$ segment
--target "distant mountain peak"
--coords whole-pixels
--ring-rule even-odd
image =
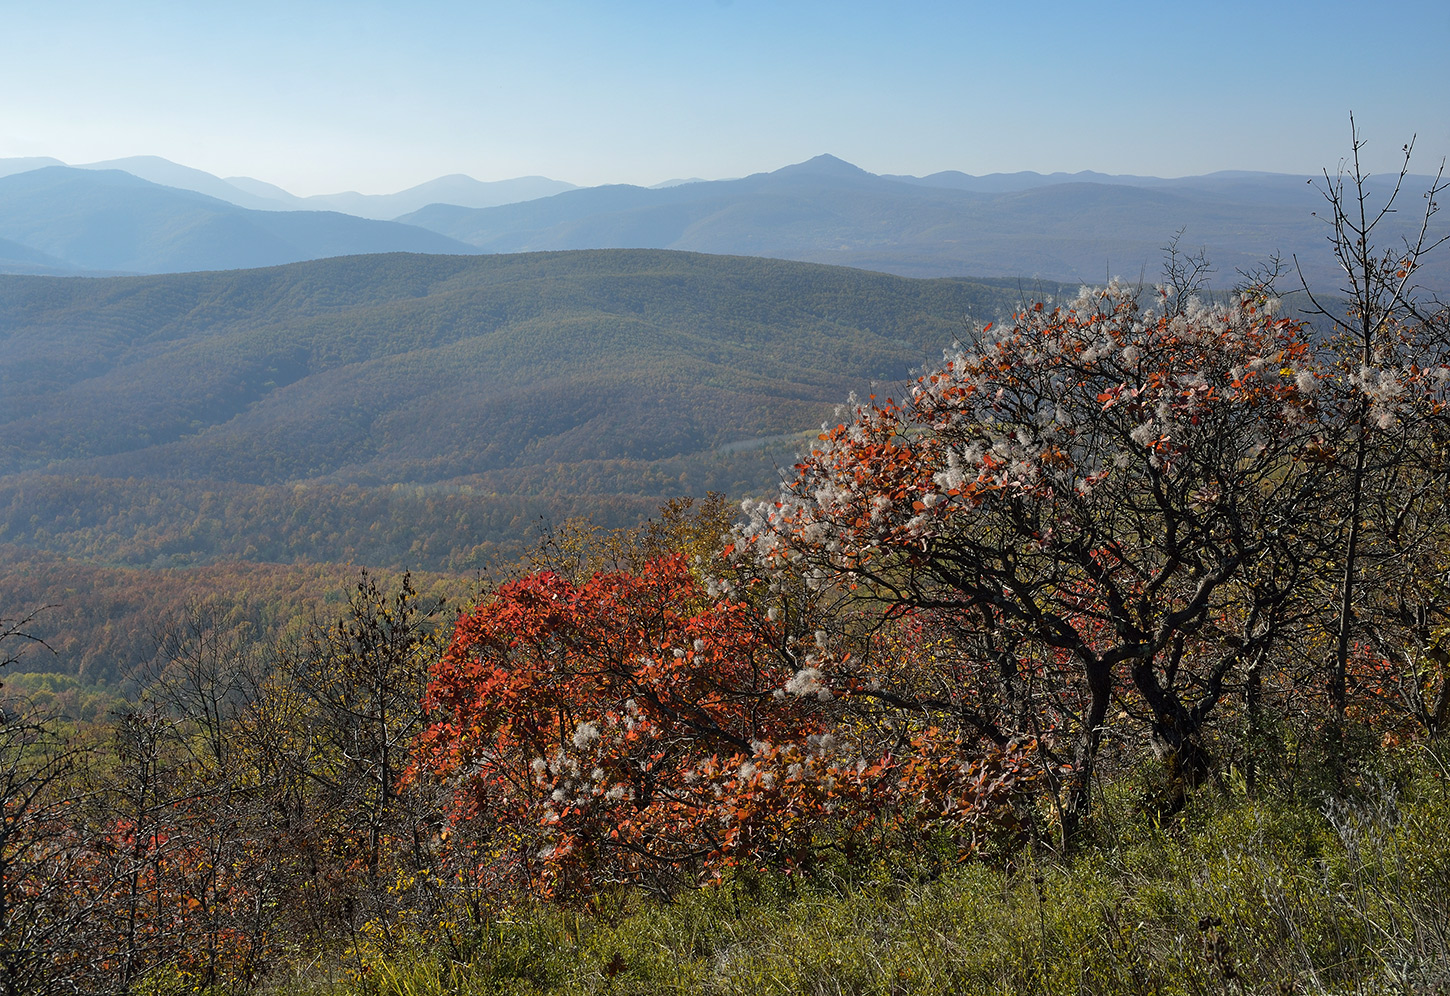
[[[0,177],[12,175],[52,166],[61,166],[65,165],[62,161],[51,157],[18,157],[16,158],[0,158]]]
[[[821,154],[803,162],[794,164],[775,170],[772,175],[805,175],[862,178],[871,178],[875,175],[831,154]]]
[[[124,171],[126,166],[159,166],[189,169],[163,157],[152,155],[138,155],[76,165],[75,168],[102,170],[109,169],[120,169]]]

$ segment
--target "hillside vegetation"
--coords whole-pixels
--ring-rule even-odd
[[[799,433],[814,428],[846,394],[896,382],[954,340],[972,320],[1009,309],[1016,290],[964,281],[912,281],[871,273],[773,261],[644,251],[612,251],[473,258],[388,255],[336,259],[264,270],[83,281],[0,277],[0,540],[132,566],[196,563],[217,557],[474,568],[494,543],[517,542],[530,519],[597,512],[605,525],[633,522],[673,494],[759,491],[791,460]]]
[[[30,669],[14,675],[0,714],[0,989],[34,996],[307,993],[341,996],[556,992],[1286,994],[1450,992],[1450,839],[1446,835],[1450,690],[1450,311],[1414,280],[1435,248],[1433,186],[1419,240],[1378,249],[1378,206],[1356,167],[1328,189],[1334,249],[1352,288],[1342,308],[1310,296],[1317,326],[1286,312],[1267,281],[1207,300],[1202,259],[1170,251],[1161,285],[1088,287],[979,326],[904,386],[848,401],[763,499],[674,497],[648,523],[611,531],[584,520],[563,523],[512,569],[462,589],[457,577],[359,571],[345,598],[327,597],[337,566],[100,568],[15,545],[10,562],[70,597],[135,619],[153,576],[169,601],[145,675],[121,689]],[[639,370],[638,338],[702,364],[710,347],[745,371],[746,397],[769,382],[760,352],[791,353],[753,323],[774,314],[832,358],[894,355],[875,328],[836,321],[841,281],[861,281],[868,308],[912,329],[938,320],[921,305],[971,288],[754,263],[792,291],[753,299],[751,264],[727,260],[690,297],[733,287],[710,336],[665,327],[655,282],[575,265],[560,296],[592,307],[606,370]],[[329,314],[297,321],[297,376],[239,407],[243,418],[307,382],[459,342],[459,323],[423,323],[402,334],[321,335]],[[478,354],[532,372],[542,363],[530,269],[547,257],[492,261],[525,270],[498,321],[527,348]],[[105,428],[57,443],[59,468],[146,458],[151,441]],[[354,463],[330,455],[315,484],[259,474],[236,488],[333,487],[407,459],[375,444]],[[15,670],[37,652],[43,609],[0,617],[0,667]],[[159,442],[182,470],[239,415],[225,404],[212,424]],[[701,421],[691,444],[731,456],[739,423]],[[147,367],[146,335],[131,335],[96,375]],[[647,374],[682,411],[702,399],[664,366]],[[802,404],[831,374],[820,361],[777,392]],[[159,325],[162,345],[211,346],[179,319]],[[684,284],[700,259],[639,253]],[[473,474],[559,466],[560,448]],[[114,480],[26,470],[17,483]],[[81,402],[85,378],[56,378],[51,393]],[[189,484],[160,461],[142,483]],[[432,302],[455,270],[406,298]],[[567,258],[609,270],[618,256]],[[654,438],[661,452],[702,453]]]
[[[387,255],[342,258],[261,270],[86,280],[0,277],[0,580],[14,605],[56,605],[37,625],[59,656],[37,656],[33,666],[117,682],[137,672],[155,651],[155,620],[175,613],[189,584],[198,596],[228,597],[216,578],[261,577],[243,564],[339,565],[315,579],[334,594],[357,566],[453,572],[464,579],[519,558],[553,527],[578,517],[606,527],[635,525],[675,495],[763,494],[845,396],[897,383],[977,321],[1011,310],[1016,287],[963,281],[918,281],[808,264],[654,251],[599,251],[490,257]],[[288,584],[262,583],[250,598],[278,618],[298,605]],[[118,587],[130,588],[119,600],[91,596]]]

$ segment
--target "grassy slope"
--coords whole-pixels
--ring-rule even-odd
[[[499,908],[471,949],[450,951],[440,937],[414,936],[390,947],[365,947],[366,973],[352,981],[290,980],[283,988],[330,996],[421,996],[454,991],[521,994],[688,993],[752,996],[811,994],[1000,994],[1450,993],[1450,839],[1442,832],[1447,796],[1445,757],[1426,754],[1410,765],[1419,772],[1402,788],[1370,778],[1347,804],[1251,802],[1240,794],[1204,795],[1171,825],[1155,825],[1140,814],[1126,785],[1110,791],[1097,841],[1069,862],[1019,855],[1008,869],[974,863],[927,876],[883,862],[873,870],[801,884],[749,877],[666,904],[626,894],[584,911],[527,905]]]

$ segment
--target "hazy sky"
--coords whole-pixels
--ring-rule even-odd
[[[1402,144],[1418,132],[1417,172],[1430,171],[1450,150],[1450,96],[1444,60],[1450,48],[1450,1],[1408,0],[1383,8],[1358,0],[1178,3],[849,0],[560,0],[437,2],[218,0],[95,2],[0,0],[0,157],[49,155],[74,164],[150,153],[221,175],[251,175],[304,195],[349,189],[381,194],[455,171],[488,181],[533,173],[584,184],[745,175],[830,152],[873,172],[900,173],[1082,170],[1174,176],[1231,168],[1311,173],[1335,165],[1348,149],[1348,113],[1356,113],[1374,170],[1391,168]]]

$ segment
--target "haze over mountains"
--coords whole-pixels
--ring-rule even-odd
[[[1083,174],[1043,176],[1033,173],[972,177],[958,172],[918,178],[876,176],[828,155],[765,174],[658,190],[626,186],[585,188],[530,202],[480,210],[436,204],[398,219],[495,252],[635,245],[706,252],[739,253],[830,263],[918,277],[970,275],[1100,283],[1112,276],[1153,281],[1161,269],[1163,249],[1180,229],[1184,248],[1205,248],[1225,287],[1273,255],[1298,260],[1312,286],[1338,288],[1338,269],[1328,252],[1325,224],[1313,214],[1324,202],[1307,178],[1264,173],[1229,173],[1175,180]],[[1412,179],[1400,230],[1381,232],[1388,243],[1411,229],[1418,204]],[[1450,285],[1450,269],[1443,261],[1421,275],[1433,287]]]
[[[823,262],[911,276],[983,276],[1099,283],[1111,276],[1151,280],[1160,272],[1162,248],[1181,228],[1186,249],[1206,248],[1221,287],[1274,254],[1297,262],[1317,289],[1337,290],[1338,270],[1328,254],[1320,193],[1302,176],[1239,172],[1175,179],[1097,174],[1000,174],[978,177],[952,171],[917,177],[870,174],[829,155],[741,179],[582,188],[536,176],[484,184],[464,176],[446,176],[391,195],[334,194],[302,198],[250,177],[225,179],[149,156],[69,168],[47,159],[0,160],[0,272],[58,274],[153,273],[270,265],[334,255],[376,252],[490,253],[595,248],[664,248]],[[1409,231],[1425,178],[1410,178],[1404,209],[1392,222]],[[1440,261],[1420,274],[1428,287],[1450,287],[1450,265]]]
[[[196,192],[157,185],[118,170],[95,171],[51,166],[0,178],[0,269],[10,272],[48,274],[152,273],[246,268],[350,254],[401,251],[450,254],[479,251],[446,236],[399,223],[365,219],[336,212],[253,211]]]
[[[488,182],[457,174],[440,177],[393,194],[373,195],[349,192],[300,197],[268,182],[242,176],[223,178],[155,156],[135,156],[74,166],[79,169],[123,171],[153,183],[202,193],[242,207],[260,210],[336,211],[374,220],[388,220],[435,202],[477,208],[493,206],[550,195],[574,188],[574,184],[535,176]],[[68,165],[51,157],[0,159],[0,177],[48,166]]]
[[[98,674],[124,674],[143,659],[145,605],[114,627],[120,591],[151,591],[134,577],[160,568],[235,572],[238,563],[349,571],[348,565],[467,572],[511,561],[572,515],[605,527],[634,525],[677,496],[764,494],[849,391],[897,391],[910,370],[940,357],[942,348],[1031,298],[1117,275],[1155,280],[1163,246],[1183,227],[1185,248],[1207,247],[1221,288],[1274,251],[1297,256],[1315,287],[1337,289],[1315,191],[1299,177],[1235,173],[1175,180],[1097,174],[876,176],[827,155],[774,171],[731,180],[579,188],[535,177],[489,184],[448,176],[395,195],[300,198],[256,180],[223,178],[148,156],[73,167],[49,159],[0,160],[0,272],[0,329],[0,584],[15,605],[69,603],[90,589],[79,619],[46,634],[83,633]],[[1441,263],[1420,275],[1437,290],[1450,286]],[[125,651],[104,635],[128,632]]]

